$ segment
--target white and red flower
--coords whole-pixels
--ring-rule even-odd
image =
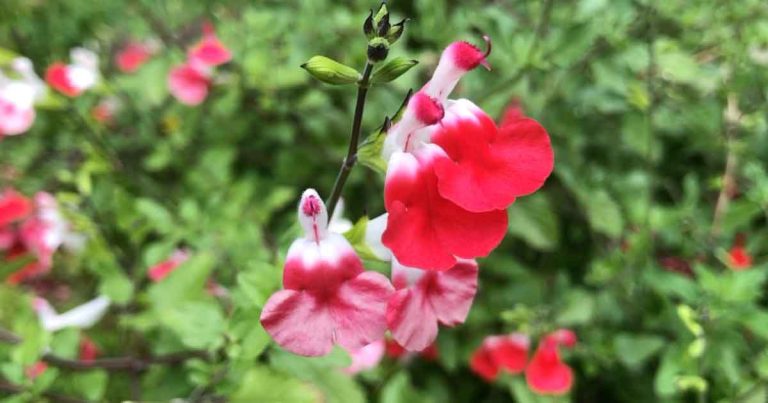
[[[61,62],[57,62],[48,67],[46,74],[46,82],[52,87],[61,93],[69,97],[75,97],[92,88],[100,81],[100,75],[98,67],[99,62],[97,54],[90,50],[78,47],[71,50],[70,54],[71,64],[65,64]]]
[[[272,295],[262,309],[261,322],[265,329],[280,346],[296,354],[307,356],[318,356],[329,353],[335,343],[351,352],[383,338],[386,330],[386,307],[394,289],[386,278],[378,273],[364,270],[362,262],[346,239],[341,235],[328,231],[328,215],[324,204],[315,190],[309,189],[303,193],[298,210],[299,221],[304,231],[304,236],[294,241],[287,254],[283,276],[284,289]]]
[[[206,23],[203,27],[203,39],[189,50],[186,62],[172,69],[169,75],[168,86],[170,93],[180,102],[186,105],[193,106],[198,105],[205,100],[213,81],[213,68],[231,60],[231,53],[220,41],[213,30],[212,24]]]
[[[485,338],[480,346],[472,355],[470,361],[470,369],[488,382],[494,381],[502,371],[512,374],[518,374],[524,371],[528,362],[528,354],[530,343],[530,339],[526,334],[520,333],[514,333],[507,335],[489,336]]]
[[[36,74],[29,59],[21,57],[13,60],[11,64],[12,69],[19,75],[19,79],[9,79],[0,73],[0,139],[4,136],[18,135],[27,131],[33,124],[35,117],[34,103],[44,95],[45,89],[41,79]]]

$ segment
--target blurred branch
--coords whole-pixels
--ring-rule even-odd
[[[44,392],[42,396],[52,400],[50,401],[65,403],[89,403],[92,401],[58,394],[50,392]],[[25,388],[23,386],[14,384],[0,379],[0,391],[4,391],[13,394],[20,394],[25,392]]]
[[[361,126],[369,80],[373,69],[373,64],[367,62],[361,79],[358,84],[358,88],[356,104],[353,121],[352,131],[347,154],[343,162],[327,202],[328,217],[332,217],[337,203],[341,195],[342,190],[351,170],[356,162]]]
[[[720,234],[722,220],[728,208],[732,196],[735,192],[736,186],[735,172],[738,160],[733,142],[740,115],[735,94],[730,93],[727,98],[727,105],[725,115],[726,159],[726,163],[722,179],[722,186],[716,204],[714,212],[712,225],[709,238],[713,239]]]

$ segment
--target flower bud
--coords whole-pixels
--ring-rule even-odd
[[[369,40],[374,38],[375,36],[375,32],[373,18],[373,12],[371,9],[369,15],[366,19],[363,26],[363,31],[366,36]]]
[[[419,61],[403,57],[398,57],[389,61],[375,71],[371,79],[371,84],[378,84],[393,81],[416,65]]]
[[[350,84],[356,83],[361,77],[360,73],[353,68],[326,57],[322,56],[314,56],[305,63],[300,66],[308,71],[311,75],[319,80],[329,84],[337,85]]]
[[[376,63],[382,61],[387,57],[389,48],[389,44],[386,39],[377,37],[369,41],[367,52],[367,56],[370,63]]]
[[[409,19],[403,19],[398,23],[394,25],[388,30],[386,34],[386,38],[390,44],[394,44],[401,36],[404,31],[405,24]]]

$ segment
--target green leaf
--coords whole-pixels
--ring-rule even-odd
[[[369,260],[380,260],[373,252],[365,241],[366,230],[369,219],[367,216],[363,216],[355,223],[353,227],[343,234],[361,258]]]
[[[420,393],[411,383],[407,372],[398,372],[381,388],[380,403],[393,403],[428,402],[435,401],[430,396]]]
[[[321,400],[317,392],[312,386],[293,377],[273,371],[266,367],[261,366],[250,369],[242,378],[239,383],[242,386],[232,395],[232,401],[237,402],[263,402],[286,403],[315,403]]]
[[[9,64],[16,58],[19,56],[14,52],[5,48],[0,47],[0,66],[4,65]]]
[[[419,61],[400,56],[390,60],[374,71],[370,81],[371,84],[380,84],[389,82],[396,79],[418,64]]]
[[[220,340],[225,328],[225,321],[221,309],[214,300],[207,301],[190,301],[176,306],[163,308],[158,314],[161,323],[175,333],[186,347],[197,349],[210,348],[216,345]]]
[[[586,193],[583,202],[587,210],[587,213],[590,224],[594,230],[614,238],[618,238],[622,234],[624,223],[620,207],[607,191],[602,189]]]
[[[315,78],[323,82],[334,85],[356,84],[361,78],[360,73],[353,68],[345,65],[327,57],[323,56],[314,56],[305,63],[300,66],[308,71]]]
[[[214,260],[213,256],[207,253],[200,253],[192,256],[188,261],[183,263],[162,281],[150,286],[148,293],[149,299],[154,309],[162,309],[168,307],[173,307],[183,303],[187,300],[203,297],[205,295],[204,289],[214,264]]]
[[[594,299],[591,295],[585,291],[576,289],[569,293],[564,300],[563,304],[565,307],[560,313],[557,318],[557,323],[563,326],[571,326],[589,323],[593,315],[595,306]]]
[[[367,137],[365,141],[360,146],[358,150],[357,157],[359,162],[382,175],[386,175],[387,163],[382,156],[383,147],[386,135],[385,125],[374,133]]]
[[[536,194],[519,199],[508,209],[509,224],[509,233],[522,239],[533,248],[546,251],[555,249],[559,241],[559,231],[558,218],[554,212],[547,196],[543,193],[534,193]]]
[[[618,334],[614,339],[614,348],[616,352],[616,357],[627,367],[631,369],[636,369],[660,351],[665,344],[665,340],[659,336],[654,335],[636,334],[625,334]]]

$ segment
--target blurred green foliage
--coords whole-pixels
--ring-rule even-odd
[[[562,401],[691,401],[764,402],[768,395],[768,313],[765,282],[768,245],[768,3],[761,0],[731,2],[627,0],[515,1],[392,1],[389,6],[396,16],[413,18],[391,55],[421,62],[398,80],[372,88],[363,125],[368,134],[397,109],[408,89],[418,88],[429,76],[443,47],[455,40],[479,41],[481,32],[493,37],[492,72],[472,71],[456,91],[497,117],[514,98],[549,130],[556,153],[556,169],[541,193],[518,200],[510,209],[510,237],[482,263],[479,292],[466,325],[440,331],[438,361],[386,362],[354,379],[336,370],[349,362],[343,350],[321,359],[296,358],[274,346],[258,322],[261,305],[280,286],[281,258],[296,232],[293,206],[301,190],[311,186],[328,193],[344,154],[351,121],[354,88],[321,85],[298,66],[317,53],[354,67],[364,65],[366,40],[360,27],[372,4],[367,1],[79,1],[5,0],[0,13],[0,47],[30,57],[40,75],[51,61],[65,60],[70,47],[85,45],[100,51],[105,84],[96,91],[40,109],[32,131],[0,142],[3,183],[31,194],[42,189],[55,192],[75,226],[90,239],[82,255],[59,254],[47,282],[71,287],[72,298],[57,304],[66,308],[104,292],[119,304],[89,334],[107,356],[159,354],[194,348],[220,352],[212,362],[194,359],[175,366],[151,366],[134,381],[125,372],[75,371],[55,367],[31,382],[24,372],[49,346],[63,358],[76,356],[77,331],[46,334],[38,327],[30,306],[31,292],[0,285],[0,324],[25,339],[19,346],[0,344],[0,378],[25,387],[7,401],[27,401],[51,392],[97,401],[126,399],[211,401],[215,395],[251,402],[456,402],[553,401],[532,395],[519,377],[505,376],[491,386],[468,372],[468,357],[486,335],[521,329],[535,336],[559,327],[575,329],[580,345],[566,357],[577,375],[575,389]],[[202,106],[189,108],[170,99],[165,82],[171,65],[181,62],[204,17],[213,21],[221,40],[234,52],[233,62],[220,68],[212,93]],[[381,174],[358,165],[345,189],[346,215],[352,219],[383,212]],[[111,58],[124,39],[162,38],[163,50],[133,76],[117,73]],[[194,256],[164,282],[149,285],[145,270],[184,245]],[[740,232],[756,264],[749,270],[736,273],[727,267],[726,252]],[[117,96],[122,105],[114,124],[105,127],[92,119],[89,110],[105,95]],[[672,256],[692,266],[691,276],[668,270],[659,262]],[[204,292],[209,277],[231,290],[223,301]],[[731,203],[715,209],[722,192]],[[737,186],[724,190],[726,178]]]

